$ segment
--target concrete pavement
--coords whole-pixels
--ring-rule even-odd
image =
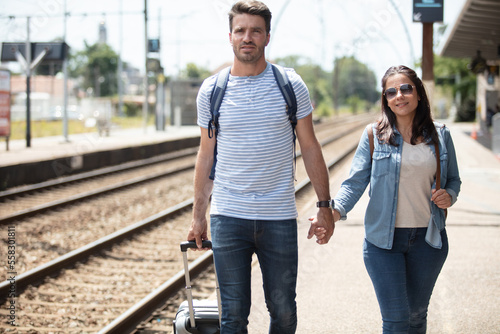
[[[500,333],[500,160],[480,144],[468,136],[473,124],[448,124],[452,133],[463,184],[457,203],[448,211],[447,230],[450,247],[449,255],[434,290],[429,309],[427,334],[487,334]],[[362,247],[364,235],[363,218],[368,199],[366,193],[344,222],[337,223],[334,236],[328,245],[320,246],[306,237],[309,224],[306,219],[317,211],[312,205],[310,210],[299,215],[299,273],[297,290],[298,316],[297,333],[382,333],[381,317],[373,288],[362,259]],[[268,315],[265,307],[259,268],[256,263],[252,275],[252,288],[253,300],[249,329],[250,333],[266,333],[268,329]],[[331,180],[332,195],[336,194],[342,180]],[[347,176],[350,161],[342,172]]]
[[[180,127],[170,126],[166,127],[165,131],[157,131],[151,126],[144,128],[120,129],[111,128],[109,136],[99,136],[98,131],[80,134],[70,134],[67,142],[63,136],[43,137],[31,139],[31,147],[26,147],[26,140],[9,140],[9,149],[7,152],[4,140],[0,140],[0,167],[64,157],[73,157],[92,152],[110,150],[126,147],[145,145],[182,138],[200,136],[200,131],[198,126],[184,126]]]

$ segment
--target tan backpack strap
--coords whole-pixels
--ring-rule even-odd
[[[369,124],[367,127],[367,131],[369,140],[370,150],[370,155],[373,160],[374,144],[374,138],[372,124]]]
[[[440,155],[438,142],[433,145],[435,146],[436,156],[437,167],[436,174],[436,191],[440,189],[441,189],[441,176],[440,159]],[[444,209],[445,219],[447,218],[447,209]]]
[[[441,187],[441,181],[440,179],[441,175],[440,160],[440,156],[439,147],[438,143],[434,143],[435,149],[437,166],[436,175],[436,190],[439,190]]]

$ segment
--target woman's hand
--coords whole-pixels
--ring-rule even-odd
[[[448,194],[445,189],[440,189],[436,191],[436,189],[432,189],[432,195],[431,199],[439,208],[444,209],[451,207],[451,195]]]
[[[308,219],[311,223],[311,227],[309,232],[308,239],[312,238],[313,234],[317,238],[317,242],[325,237],[327,233],[327,228],[320,226],[315,225],[318,221],[317,216],[312,216]],[[335,223],[336,221],[340,220],[340,214],[337,210],[332,210],[333,216],[333,222]]]

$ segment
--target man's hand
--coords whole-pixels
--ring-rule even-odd
[[[321,245],[328,243],[334,232],[335,225],[331,208],[325,207],[318,210],[316,217],[310,218],[311,224],[308,234],[307,238],[310,239],[314,236],[316,236],[316,242]]]
[[[194,219],[193,218],[192,223],[187,236],[187,241],[190,241],[195,240],[198,248],[193,250],[209,250],[207,249],[202,248],[202,241],[208,239],[207,230],[207,221],[205,217],[203,218],[198,220]]]

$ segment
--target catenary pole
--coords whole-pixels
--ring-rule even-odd
[[[147,129],[148,111],[148,95],[149,91],[148,82],[148,70],[147,66],[148,50],[148,37],[147,20],[148,22],[147,13],[147,0],[144,0],[144,21],[145,43],[145,64],[144,62],[145,67],[145,71],[143,80],[144,90],[143,116],[143,120],[144,132],[146,133]]]
[[[68,55],[65,55],[63,62],[63,73],[64,77],[63,84],[64,85],[63,90],[64,97],[63,106],[63,133],[65,142],[69,142],[68,129],[68,71],[67,67],[68,63]],[[64,0],[64,16],[63,23],[64,21],[63,36],[63,40],[66,44],[67,32],[67,9],[66,5],[68,0]],[[65,48],[65,45],[62,46]],[[67,50],[64,51],[67,52]]]
[[[31,75],[31,53],[30,30],[30,17],[27,17],[27,31],[26,48],[25,46],[26,54],[26,65],[27,63],[26,70],[26,147],[31,147],[31,112],[30,107],[31,103],[30,98],[31,89],[30,85]]]

